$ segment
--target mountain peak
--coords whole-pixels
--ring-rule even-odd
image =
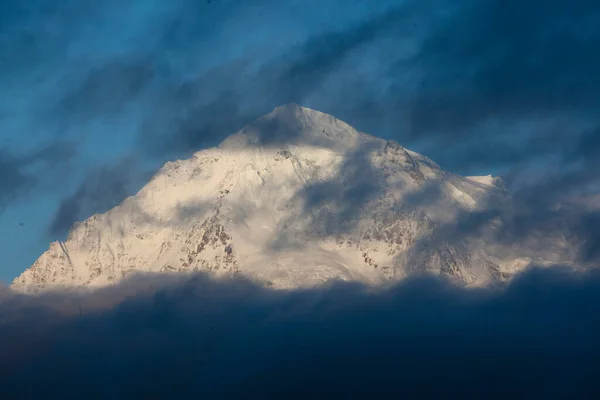
[[[286,104],[275,107],[270,114],[277,114],[289,112],[293,112],[298,114],[301,113],[309,114],[310,112],[322,113],[316,110],[300,105],[296,103],[290,103]]]
[[[279,147],[289,144],[299,144],[338,149],[350,148],[357,143],[360,138],[361,134],[349,125],[331,115],[294,103],[290,103],[275,108],[270,112],[247,125],[237,133],[229,137],[221,143],[220,148],[241,148],[256,145],[267,147]]]
[[[27,270],[14,281],[12,287],[24,291],[63,286],[72,287],[110,285],[135,272],[188,273],[203,271],[219,276],[235,276],[239,274],[276,288],[294,288],[319,284],[331,279],[356,280],[368,283],[381,283],[423,273],[434,273],[468,284],[507,279],[523,265],[514,247],[496,241],[496,222],[480,225],[475,233],[465,234],[462,218],[472,212],[481,212],[504,202],[504,194],[488,184],[495,182],[492,176],[465,178],[443,171],[431,160],[396,143],[362,133],[331,115],[295,104],[287,104],[274,109],[225,140],[219,147],[199,151],[190,159],[167,163],[139,192],[108,212],[95,215],[73,227],[66,241],[56,242]]]

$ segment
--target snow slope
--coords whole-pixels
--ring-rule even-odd
[[[66,242],[56,242],[28,269],[12,282],[16,290],[33,291],[60,286],[101,286],[116,282],[134,271],[169,272],[208,271],[216,275],[242,274],[269,286],[291,288],[319,284],[332,278],[377,283],[422,273],[441,274],[464,284],[479,284],[508,277],[530,261],[504,246],[487,241],[480,231],[475,235],[457,234],[454,222],[507,202],[507,192],[489,177],[462,177],[445,172],[432,161],[395,143],[362,133],[330,115],[293,104],[279,107],[223,141],[218,147],[200,151],[189,159],[166,163],[142,190],[105,214],[95,215],[73,226]]]

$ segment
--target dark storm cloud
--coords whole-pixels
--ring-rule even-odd
[[[138,182],[147,181],[151,176],[151,172],[144,172],[137,169],[137,160],[131,158],[121,159],[118,163],[102,166],[90,171],[84,178],[81,185],[69,196],[63,199],[49,227],[49,235],[64,235],[75,222],[84,220],[93,214],[105,212],[118,205],[127,197],[141,188]]]
[[[246,57],[210,70],[206,74],[168,90],[152,112],[141,131],[141,144],[150,147],[151,152],[173,152],[179,154],[208,145],[213,145],[277,106],[292,103],[304,104],[310,95],[320,92],[320,86],[343,66],[347,58],[359,48],[372,42],[388,29],[401,23],[407,15],[403,8],[397,8],[354,24],[351,28],[331,30],[324,34],[315,34],[302,43],[296,43],[279,56],[265,61],[257,71],[252,66],[258,61]],[[263,143],[292,141],[294,132],[291,128],[282,133],[275,129],[267,129],[260,132]],[[278,134],[277,138],[271,137],[271,133]]]
[[[417,68],[423,70],[423,79],[419,88],[404,105],[408,113],[411,135],[431,136],[435,132],[442,143],[446,142],[452,151],[438,158],[441,164],[460,169],[462,164],[510,166],[518,162],[529,163],[543,155],[560,155],[585,132],[586,125],[597,123],[598,118],[594,111],[600,103],[600,79],[596,72],[600,67],[600,57],[595,49],[600,48],[600,3],[593,1],[572,2],[561,0],[527,2],[491,0],[483,2],[473,1],[460,2],[451,7],[447,17],[442,18],[423,43],[416,58],[399,68]]]
[[[554,146],[549,143],[549,128],[536,126],[511,135],[523,117],[569,117],[565,113],[589,114],[598,100],[598,79],[595,72],[600,65],[596,50],[600,35],[595,20],[600,12],[595,1],[584,1],[574,4],[565,0],[520,3],[515,0],[450,3],[432,0],[425,2],[410,1],[345,26],[334,23],[347,9],[335,2],[328,2],[323,12],[332,12],[332,29],[313,33],[301,43],[291,41],[278,57],[247,54],[240,48],[232,61],[215,62],[211,72],[204,73],[200,58],[210,59],[207,50],[216,30],[234,30],[247,19],[259,23],[254,8],[239,2],[199,3],[180,1],[170,7],[136,55],[129,52],[95,60],[99,64],[75,74],[59,104],[71,111],[82,111],[90,119],[126,107],[128,103],[141,101],[145,109],[141,131],[142,143],[150,147],[153,153],[171,150],[177,156],[217,142],[275,106],[292,102],[313,106],[341,117],[362,130],[398,139],[407,146],[416,139],[432,139],[434,144],[463,136],[462,143],[452,145],[452,157],[441,153],[429,156],[457,170],[489,166],[503,166],[535,157],[541,153],[556,153],[575,133],[575,127],[552,136]],[[292,0],[277,6],[265,7],[262,2],[252,3],[267,19],[276,15],[279,9],[299,5]],[[499,121],[506,124],[502,131],[487,132],[476,124]],[[416,50],[414,56],[408,56],[400,49],[401,43],[411,41]],[[363,64],[372,67],[365,73],[354,65],[362,54]],[[117,5],[110,3],[89,15],[106,13]],[[414,72],[417,85],[407,86],[407,80]],[[380,81],[387,81],[383,93],[372,88],[381,86]],[[70,5],[73,14],[83,6]],[[144,27],[144,20],[134,25]]]
[[[564,147],[554,167],[547,172],[543,172],[514,188],[513,193],[512,215],[508,217],[503,235],[512,237],[518,241],[530,234],[561,236],[571,241],[577,247],[576,242],[581,245],[576,251],[578,260],[585,263],[596,262],[600,259],[600,231],[599,218],[600,204],[594,196],[600,189],[598,174],[600,163],[598,156],[600,149],[600,130],[596,127],[591,129],[583,130]],[[583,205],[579,203],[591,199],[591,204]]]
[[[12,154],[8,151],[4,149],[0,149],[0,214],[12,202],[25,195],[28,191],[42,180],[46,179],[53,181],[55,177],[47,173],[48,169],[52,170],[55,165],[66,165],[72,158],[74,151],[72,144],[57,142],[41,147],[36,150],[22,154]]]
[[[469,1],[449,4],[440,1],[410,2],[346,27],[315,34],[266,63],[257,73],[244,64],[227,65],[188,85],[184,93],[204,92],[180,101],[167,100],[185,111],[178,121],[160,130],[172,132],[167,136],[159,134],[179,152],[217,141],[277,105],[295,102],[332,113],[364,131],[399,140],[404,145],[418,144],[443,166],[462,173],[491,168],[506,171],[516,167],[525,169],[542,157],[559,156],[598,119],[593,112],[600,101],[600,82],[595,71],[600,68],[600,60],[595,49],[600,47],[600,33],[595,22],[600,16],[598,2],[586,1],[574,4],[565,0],[526,3],[494,0],[486,2]],[[413,52],[401,49],[408,43],[415,47]],[[164,149],[164,139],[157,148]],[[362,64],[371,68],[363,72]]]
[[[596,50],[600,45],[600,29],[597,23],[600,16],[600,5],[595,1],[580,1],[575,3],[563,0],[518,2],[514,0],[504,1],[462,1],[424,43],[416,60],[417,65],[427,68],[424,90],[416,98],[412,112],[414,130],[421,132],[434,128],[447,130],[464,129],[487,118],[534,116],[551,116],[555,113],[571,112],[581,114],[592,112],[599,104],[600,79],[596,72],[600,67],[600,56]]]
[[[8,203],[12,201],[23,189],[31,184],[34,179],[21,171],[19,162],[10,155],[0,151],[0,212],[2,212]]]
[[[94,118],[98,115],[106,115],[122,111],[141,96],[141,92],[151,85],[156,73],[151,59],[136,59],[133,55],[130,59],[117,59],[112,62],[108,60],[105,64],[98,66],[89,66],[87,71],[79,81],[73,76],[68,84],[74,85],[72,89],[67,89],[64,95],[57,104],[59,114],[63,115],[74,116],[83,120]],[[86,69],[84,65],[79,65],[78,69]]]
[[[219,398],[278,397],[295,398],[340,396],[353,398],[403,396],[420,398],[459,395],[472,397],[509,396],[542,398],[557,397],[593,398],[598,395],[600,315],[596,306],[600,300],[600,278],[597,272],[581,274],[559,269],[533,270],[502,290],[464,290],[436,280],[411,280],[376,292],[356,284],[338,283],[327,287],[293,292],[265,290],[243,280],[212,281],[203,276],[155,280],[134,278],[117,287],[88,294],[59,294],[29,297],[0,292],[0,350],[0,389],[5,397],[34,398],[47,395],[74,397],[197,397]]]

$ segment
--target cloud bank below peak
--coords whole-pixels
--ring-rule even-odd
[[[0,366],[0,390],[9,397],[25,395],[35,397],[49,391],[65,396],[142,396],[147,394],[177,396],[201,395],[222,398],[245,396],[320,396],[339,394],[353,397],[369,395],[481,395],[576,396],[584,399],[598,391],[597,340],[600,328],[597,306],[600,280],[596,270],[583,274],[560,268],[546,268],[529,271],[501,290],[463,289],[433,279],[410,280],[376,291],[355,284],[337,283],[324,288],[291,292],[266,290],[243,280],[215,281],[202,275],[182,277],[135,277],[112,288],[90,293],[57,293],[36,297],[19,296],[6,291],[0,292],[0,346],[3,356]]]

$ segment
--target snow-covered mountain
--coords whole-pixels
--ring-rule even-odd
[[[332,116],[296,105],[286,105],[275,109],[222,142],[218,147],[200,151],[189,159],[166,163],[142,190],[105,214],[95,215],[73,226],[66,242],[54,242],[36,262],[12,283],[14,289],[30,291],[59,286],[99,286],[116,282],[134,271],[177,272],[206,271],[218,275],[241,274],[269,286],[288,288],[318,284],[332,278],[378,283],[421,273],[441,274],[468,285],[506,279],[531,261],[531,256],[517,247],[491,240],[500,220],[478,225],[476,216],[509,206],[510,198],[500,179],[490,177],[462,177],[444,171],[430,159],[404,148],[394,141],[388,141],[359,132]]]

